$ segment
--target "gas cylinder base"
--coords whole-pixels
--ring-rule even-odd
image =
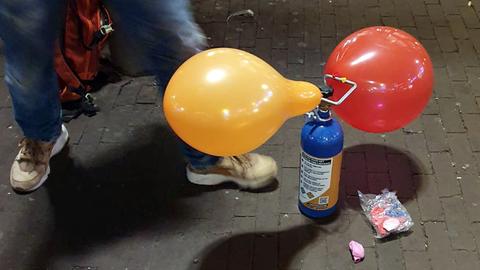
[[[323,210],[313,210],[306,207],[303,204],[299,203],[299,209],[301,213],[305,216],[309,218],[314,219],[324,218],[332,215],[337,210],[337,206],[336,204],[330,208]]]

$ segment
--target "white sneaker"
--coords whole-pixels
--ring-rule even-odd
[[[14,191],[22,193],[32,192],[41,186],[46,180],[50,172],[49,162],[51,157],[59,153],[63,148],[68,140],[68,132],[65,126],[63,124],[61,134],[54,143],[33,140],[26,138],[22,139],[19,145],[20,150],[11,167],[10,180],[11,185]]]
[[[243,156],[225,157],[221,158],[216,165],[202,170],[195,169],[188,165],[187,168],[187,178],[190,182],[201,185],[217,185],[226,182],[233,182],[244,189],[259,189],[267,186],[273,182],[277,174],[278,169],[275,161],[273,158],[253,153],[242,155]]]

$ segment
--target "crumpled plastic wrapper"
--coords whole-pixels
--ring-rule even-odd
[[[365,215],[376,232],[376,238],[384,238],[390,235],[408,231],[414,224],[411,217],[405,207],[401,203],[394,192],[390,192],[386,189],[384,189],[381,194],[377,195],[371,194],[364,194],[358,191],[361,206]]]

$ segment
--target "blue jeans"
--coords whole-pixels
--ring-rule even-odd
[[[53,63],[55,42],[59,31],[65,1],[53,0],[1,0],[0,5],[0,38],[4,41],[6,65],[5,77],[12,99],[15,118],[26,137],[44,141],[52,141],[61,133],[61,106],[58,95],[58,85]],[[160,85],[160,89],[164,89],[173,73],[181,63],[205,47],[204,36],[193,20],[188,0],[167,1],[163,0],[105,0],[106,4],[119,19],[113,22],[124,30],[132,43],[136,44],[135,51],[143,64],[154,72]],[[200,152],[185,144],[181,147],[187,159],[195,167],[207,167],[217,162],[218,158]]]

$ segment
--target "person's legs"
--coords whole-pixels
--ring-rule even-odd
[[[141,1],[127,0],[107,0],[107,7],[111,9],[115,25],[120,29],[126,31],[131,43],[135,43],[135,49],[139,50],[136,54],[145,65],[154,72],[162,94],[172,75],[181,64],[190,57],[206,47],[206,41],[202,32],[194,22],[189,7],[189,2],[185,0],[166,1],[150,0]],[[193,166],[201,168],[213,165],[220,159],[198,151],[182,142],[181,150],[186,158]]]
[[[12,100],[15,118],[27,138],[44,141],[52,141],[61,134],[61,108],[58,96],[58,83],[53,67],[54,45],[58,28],[59,8],[58,1],[41,1],[29,0],[23,1],[5,0],[0,2],[0,36],[4,42],[4,50],[6,62],[5,79],[9,89]]]
[[[4,50],[6,62],[5,78],[12,100],[15,118],[26,138],[23,142],[20,152],[12,167],[11,176],[12,188],[28,192],[42,184],[48,174],[48,163],[55,141],[62,134],[60,101],[58,95],[58,85],[53,66],[54,46],[59,24],[59,17],[60,1],[41,1],[27,0],[23,1],[5,0],[0,2],[0,37],[4,42]]]
[[[190,8],[189,1],[185,0],[166,1],[152,0],[135,1],[131,0],[109,0],[110,7],[117,18],[116,24],[127,32],[131,42],[136,42],[136,49],[140,51],[142,60],[155,74],[160,88],[163,92],[175,70],[186,60],[190,57],[206,48],[206,40],[202,32],[195,23]],[[187,169],[187,177],[192,183],[207,185],[213,185],[228,181],[233,181],[245,188],[259,188],[269,184],[277,172],[276,163],[272,158],[255,154],[248,154],[241,157],[217,157],[203,153],[192,148],[184,143],[182,148],[185,156],[189,162]]]

